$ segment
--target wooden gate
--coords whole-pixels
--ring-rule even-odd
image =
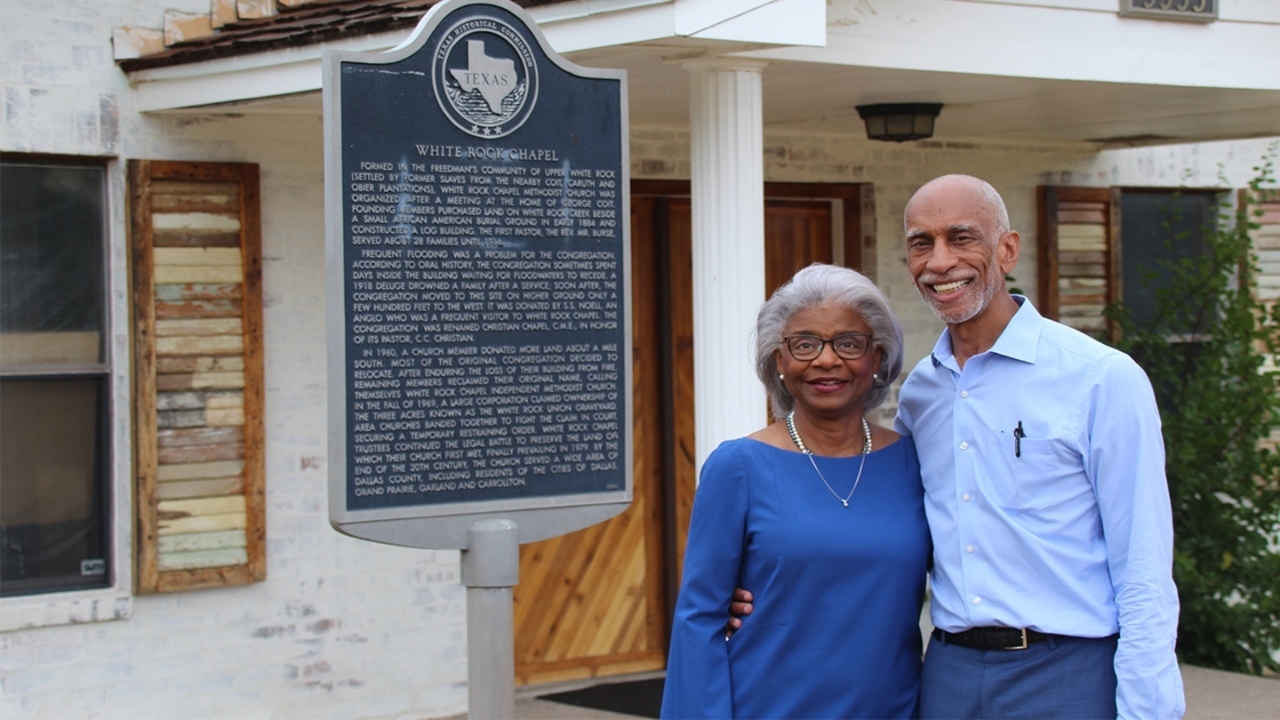
[[[693,335],[690,203],[687,182],[635,181],[631,189],[632,269],[634,501],[629,510],[609,521],[569,535],[521,547],[520,582],[515,589],[516,683],[525,685],[664,669],[670,612],[677,591],[695,485],[693,395]],[[766,283],[769,293],[807,263],[839,260],[855,268],[868,259],[862,249],[874,242],[873,213],[862,210],[871,203],[870,186],[770,184],[766,184]]]

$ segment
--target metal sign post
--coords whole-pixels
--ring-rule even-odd
[[[518,531],[514,522],[504,519],[486,519],[475,522],[470,529],[468,548],[462,552],[462,582],[467,588],[468,677],[469,716],[472,720],[514,718],[514,655],[513,588],[518,581],[519,552]]]
[[[336,530],[363,539],[412,547],[463,550],[462,578],[467,588],[471,717],[510,717],[514,684],[511,590],[518,578],[518,545],[575,531],[623,512],[632,500],[632,404],[629,174],[625,72],[578,67],[556,54],[527,13],[507,0],[450,0],[433,6],[404,44],[385,53],[326,52],[324,56],[330,521]]]

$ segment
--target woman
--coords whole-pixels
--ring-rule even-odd
[[[694,505],[681,588],[673,624],[662,717],[771,718],[908,718],[915,712],[921,659],[920,612],[930,549],[916,453],[910,438],[870,424],[865,414],[884,400],[902,365],[902,332],[882,293],[855,270],[815,264],[800,271],[760,308],[756,330],[756,371],[767,388],[776,422],[746,438],[722,443],[704,463]],[[728,639],[725,630],[730,595],[740,585],[756,596],[751,620]]]

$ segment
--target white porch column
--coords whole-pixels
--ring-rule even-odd
[[[753,370],[751,343],[755,317],[764,298],[764,227],[761,72],[766,63],[742,59],[714,59],[685,63],[691,75],[691,176],[696,460],[699,470],[708,454],[722,441],[747,435],[765,425],[767,397]]]

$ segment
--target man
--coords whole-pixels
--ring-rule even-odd
[[[918,190],[904,211],[908,267],[920,296],[947,325],[932,353],[918,364],[902,387],[896,430],[914,436],[920,461],[934,551],[931,615],[935,630],[924,660],[920,712],[921,718],[1060,717],[1179,718],[1185,709],[1175,650],[1178,601],[1172,578],[1172,528],[1159,417],[1149,380],[1129,357],[1074,330],[1042,318],[1028,300],[1008,294],[1004,277],[1017,264],[1021,237],[1010,228],[1004,202],[989,184],[970,176],[952,175],[935,179]],[[733,614],[749,612],[749,603],[738,602]]]

